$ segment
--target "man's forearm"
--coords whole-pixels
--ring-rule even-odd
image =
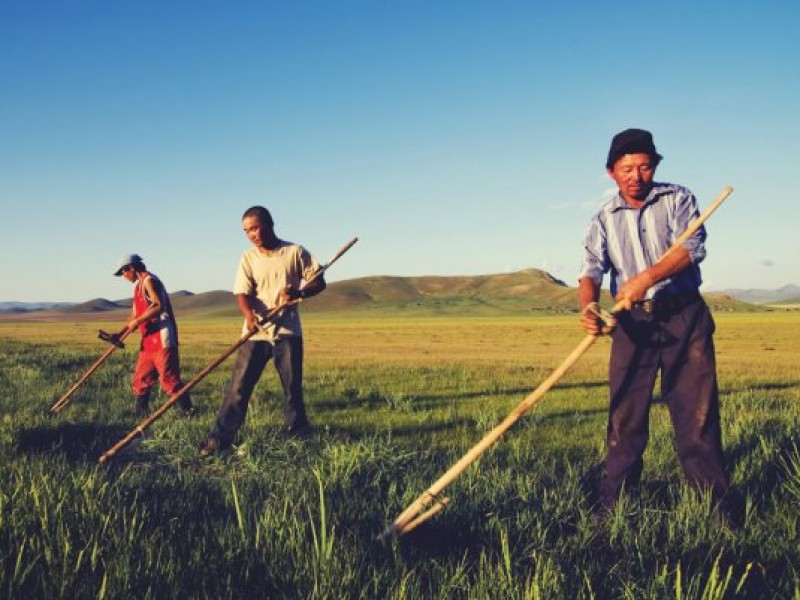
[[[600,288],[596,281],[590,277],[584,277],[579,280],[579,290],[578,290],[580,309],[583,310],[588,304],[598,301]]]
[[[248,294],[237,294],[236,297],[239,308],[245,318],[249,318],[253,316],[253,311]]]
[[[628,302],[628,307],[644,298],[648,290],[657,283],[675,275],[692,264],[691,254],[680,245],[676,250],[669,253],[656,263],[625,282],[619,289],[615,300]]]
[[[688,251],[682,246],[678,246],[677,249],[664,256],[661,260],[647,269],[646,271],[653,281],[652,285],[658,282],[673,276],[681,272],[692,264],[692,258]]]

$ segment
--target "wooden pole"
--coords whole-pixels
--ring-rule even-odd
[[[232,354],[243,344],[259,331],[257,327],[245,334],[222,354],[205,368],[194,378],[166,401],[150,415],[142,421],[130,432],[104,453],[98,460],[101,464],[107,461],[139,435],[144,435],[145,429],[163,415],[166,411]],[[284,304],[269,312],[265,318],[266,321],[276,311],[298,302],[293,300],[291,303]]]
[[[259,328],[254,328],[246,333],[188,383],[175,393],[150,415],[142,421],[130,432],[99,457],[99,463],[104,463],[116,454],[138,436],[143,435],[146,429],[159,418],[173,405],[247,341],[258,332]],[[327,269],[357,242],[358,238],[354,238],[344,246],[306,282],[304,287],[322,276]],[[302,299],[298,298],[270,309],[261,319],[260,325],[264,325],[286,308],[300,303]]]
[[[119,345],[112,343],[110,347],[96,360],[76,383],[68,389],[66,393],[58,400],[53,404],[50,410],[56,414],[65,408],[69,403],[73,394],[121,345],[122,341],[129,335],[130,331],[126,330],[118,338]]]
[[[598,336],[587,335],[583,340],[563,362],[499,424],[488,433],[460,459],[398,516],[390,527],[382,533],[381,537],[397,534],[401,535],[407,533],[438,511],[426,513],[426,518],[415,518],[423,510],[436,500],[443,489],[455,479],[493,444],[537,402],[578,360],[590,348]]]
[[[441,511],[448,499],[439,499],[440,493],[470,465],[476,460],[534,405],[585,353],[593,344],[597,336],[587,335],[564,361],[499,424],[452,466],[432,485],[412,502],[377,538],[383,540],[394,535],[401,535],[407,533],[432,516]],[[728,185],[706,209],[676,240],[664,254],[662,258],[675,250],[694,234],[732,192],[732,188]],[[612,309],[613,314],[625,309],[625,302],[618,302]],[[437,506],[419,514],[435,501]]]

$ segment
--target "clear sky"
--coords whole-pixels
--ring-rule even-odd
[[[705,207],[728,184],[736,191],[710,221],[704,290],[800,285],[800,201],[794,181],[800,151],[800,3],[788,1],[545,2],[451,0],[188,1],[0,0],[0,237],[1,301],[79,301],[130,296],[130,284],[111,275],[121,254],[138,251],[172,291],[230,289],[238,257],[250,245],[241,230],[241,213],[257,203],[272,210],[278,236],[303,244],[322,262],[356,234],[361,242],[328,273],[330,281],[370,275],[452,275],[497,273],[535,266],[576,286],[584,233],[590,217],[612,187],[603,167],[611,136],[626,127],[649,128],[664,159],[655,178],[689,186]]]

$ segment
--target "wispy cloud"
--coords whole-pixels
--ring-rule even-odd
[[[594,212],[611,199],[617,192],[617,187],[606,188],[600,195],[585,200],[577,201],[579,200],[559,202],[549,205],[552,210],[564,210],[578,208],[586,212]]]
[[[767,258],[761,261],[761,265],[767,267],[771,267],[775,266],[775,262],[771,259]]]
[[[555,275],[561,272],[564,268],[564,266],[560,264],[552,262],[546,259],[543,259],[537,268],[550,274]]]

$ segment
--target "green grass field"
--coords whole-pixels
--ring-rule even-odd
[[[448,488],[449,508],[407,536],[381,546],[373,537],[550,374],[583,338],[575,316],[485,317],[430,317],[329,314],[306,314],[306,401],[315,429],[308,440],[286,440],[281,435],[280,385],[271,365],[264,373],[234,452],[206,461],[196,451],[211,426],[232,366],[228,362],[197,386],[193,395],[200,414],[190,422],[167,413],[143,440],[103,467],[96,458],[136,424],[128,386],[135,353],[129,349],[115,353],[57,417],[48,408],[106,348],[95,338],[99,324],[0,323],[0,596],[12,598],[284,598],[800,598],[800,340],[800,312],[716,314],[725,453],[736,486],[748,499],[745,527],[732,531],[709,516],[709,498],[691,493],[682,483],[666,407],[654,405],[641,498],[623,503],[606,525],[592,528],[587,518],[605,442],[607,340],[603,339],[494,447]],[[239,319],[195,320],[181,320],[183,370],[186,381],[234,342],[239,334]]]

